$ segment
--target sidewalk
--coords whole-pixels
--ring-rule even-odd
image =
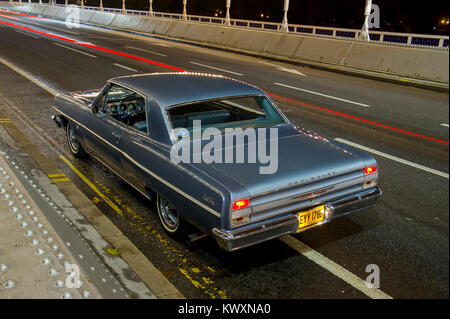
[[[114,274],[111,268],[81,234],[65,213],[53,199],[56,193],[48,194],[41,186],[40,178],[35,177],[36,172],[30,172],[11,154],[4,151],[6,147],[0,139],[0,299],[27,298],[53,299],[58,298],[70,299],[127,298],[155,298],[154,294],[132,274],[133,282],[129,286]],[[111,256],[117,261],[124,263],[120,256]]]

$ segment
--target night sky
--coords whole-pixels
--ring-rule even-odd
[[[380,8],[380,31],[432,34],[448,34],[448,26],[439,22],[449,18],[449,6],[447,1],[438,1],[434,0],[424,1],[398,0],[373,0]],[[290,0],[290,10],[288,16],[289,23],[359,29],[362,25],[365,0]],[[231,18],[280,22],[283,16],[283,0],[231,0]],[[225,17],[225,0],[188,0],[188,14],[212,16],[216,13],[220,16]],[[153,10],[159,12],[182,12],[182,0],[153,0]],[[148,10],[149,6],[149,0],[126,0],[127,8],[131,9]],[[104,7],[122,7],[122,0],[103,0]],[[87,0],[87,5],[98,6],[100,0]],[[265,18],[260,18],[262,13]]]

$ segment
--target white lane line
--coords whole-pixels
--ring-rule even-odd
[[[22,76],[38,86],[46,91],[52,95],[56,96],[59,92],[51,88],[41,81],[40,81],[28,73],[19,68],[0,57],[0,62],[16,72]]]
[[[128,48],[144,52],[160,56],[167,57],[167,55],[165,54],[160,53],[156,52],[143,49],[131,46],[128,46],[128,45],[124,47]]]
[[[339,138],[335,138],[336,141],[361,149],[365,151],[385,158],[416,168],[427,172],[433,174],[449,179],[449,174],[436,170],[426,167],[422,165],[411,162],[379,151],[373,149],[362,145]]]
[[[290,235],[280,237],[280,240],[313,262],[330,272],[334,275],[347,283],[366,295],[373,299],[392,299],[394,298],[375,287],[368,287],[365,281],[346,269],[326,257]]]
[[[164,44],[163,43],[159,43],[149,42],[149,44],[160,46],[165,47],[169,47],[170,49],[170,45]]]
[[[278,70],[286,72],[291,73],[302,76],[306,76],[305,74],[295,69],[289,69],[282,66],[281,66],[271,63],[263,61],[257,61],[260,63],[272,66],[278,69]]]
[[[321,93],[304,89],[288,85],[280,83],[274,83],[275,85],[282,86],[284,87],[309,93],[333,99],[349,103],[365,107],[370,107],[370,105],[357,102],[341,98],[339,98],[334,96],[328,95]]]
[[[115,66],[125,69],[129,71],[138,72],[138,71],[132,68],[116,63],[113,63]]]
[[[449,124],[442,123],[441,125],[440,123],[440,125],[448,128],[449,126]]]
[[[31,34],[28,34],[28,33],[17,30],[13,30],[16,32],[36,39],[40,39],[39,37]]]
[[[215,70],[224,72],[240,76],[243,76],[243,74],[237,73],[235,72],[222,69],[211,66],[206,65],[194,62],[189,62],[192,64],[200,66],[207,68],[213,69]]]
[[[97,56],[90,54],[80,50],[75,49],[65,45],[54,42],[53,43],[53,44],[64,48],[81,54],[94,58],[97,58]]]

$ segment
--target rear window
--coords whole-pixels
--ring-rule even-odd
[[[246,96],[244,97],[232,98],[204,101],[190,104],[175,106],[168,109],[169,119],[173,129],[179,129],[183,128],[188,130],[192,133],[193,124],[195,120],[201,121],[201,130],[210,127],[214,127],[223,130],[226,128],[242,127],[243,129],[251,127],[256,128],[269,127],[280,124],[285,123],[284,119],[273,105],[270,100],[263,96]]]

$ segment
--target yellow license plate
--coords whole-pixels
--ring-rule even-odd
[[[324,220],[325,212],[325,207],[326,206],[323,205],[316,207],[306,211],[298,213],[297,217],[299,222],[297,232],[299,232],[315,225],[323,221]]]

